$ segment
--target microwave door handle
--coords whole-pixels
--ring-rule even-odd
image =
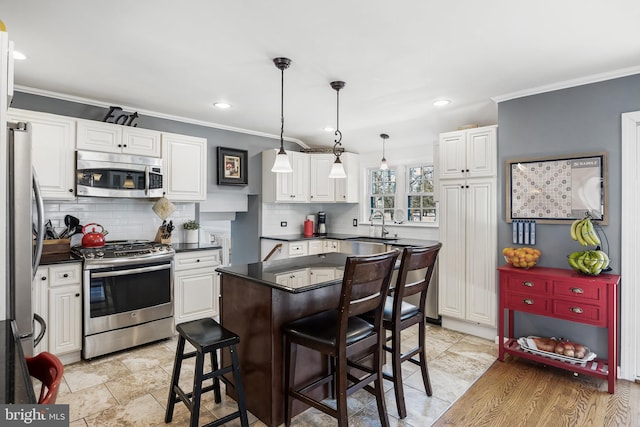
[[[149,193],[150,185],[150,181],[149,166],[145,166],[145,195],[148,195]]]

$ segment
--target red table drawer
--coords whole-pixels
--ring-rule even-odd
[[[507,291],[524,292],[528,294],[534,293],[540,295],[549,293],[550,280],[538,277],[533,277],[526,275],[512,274],[507,277]]]
[[[551,313],[551,299],[539,295],[531,294],[521,294],[511,293],[506,296],[506,304],[509,309],[528,312],[535,314],[547,315]]]
[[[574,321],[582,323],[586,323],[598,326],[607,326],[606,309],[597,305],[586,304],[578,301],[565,301],[557,299],[553,301],[553,315],[556,317]]]
[[[602,301],[604,302],[605,294],[605,286],[601,284],[587,283],[582,283],[558,281],[554,281],[552,287],[553,296],[558,296],[566,298],[570,298],[575,301],[590,300],[593,302]]]

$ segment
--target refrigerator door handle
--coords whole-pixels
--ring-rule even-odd
[[[33,188],[35,199],[37,215],[37,226],[36,249],[32,262],[32,280],[35,278],[38,266],[39,266],[42,254],[44,235],[44,212],[43,199],[41,193],[40,187],[35,168],[32,167]]]
[[[46,323],[44,319],[39,315],[36,313],[34,313],[34,323],[36,322],[41,325],[41,329],[37,336],[34,339],[34,347],[38,345],[44,336],[46,331]],[[34,326],[34,331],[35,329],[35,324]]]

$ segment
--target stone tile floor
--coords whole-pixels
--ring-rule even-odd
[[[69,404],[71,427],[114,426],[188,426],[189,413],[183,404],[177,403],[171,424],[164,424],[164,416],[177,339],[170,339],[126,351],[66,366],[64,380],[56,403]],[[404,389],[408,415],[401,421],[398,417],[393,389],[390,382],[385,381],[387,409],[391,426],[425,427],[430,425],[487,370],[497,357],[497,346],[491,341],[430,325],[427,330],[429,370],[433,392],[431,398],[425,394],[419,367],[410,363],[403,363]],[[380,426],[374,397],[362,389],[349,398],[349,426]],[[205,424],[236,410],[235,400],[223,397],[223,403],[215,405],[212,393],[207,393],[203,398],[200,423]],[[334,419],[314,409],[310,409],[292,419],[292,427],[336,426]],[[180,384],[186,389],[193,379],[193,363],[184,361]],[[404,346],[408,348],[417,341],[417,327],[403,333]],[[249,413],[249,422],[252,427],[262,427],[266,425]],[[228,426],[240,426],[239,420],[233,420]]]

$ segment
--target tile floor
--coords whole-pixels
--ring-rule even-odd
[[[122,352],[66,366],[63,384],[56,403],[69,404],[71,427],[112,426],[188,426],[189,414],[183,404],[177,404],[172,423],[164,424],[164,416],[177,339],[171,339]],[[429,368],[434,396],[429,397],[425,394],[418,366],[408,363],[403,364],[405,384],[405,396],[408,414],[405,419],[398,419],[394,395],[390,382],[385,381],[387,407],[391,426],[425,427],[430,425],[497,359],[497,345],[490,341],[429,325],[427,332]],[[380,426],[374,397],[362,389],[349,399],[350,426]],[[236,410],[235,401],[223,398],[222,404],[216,405],[213,401],[213,393],[207,393],[202,401],[201,424],[207,423]],[[292,427],[336,426],[334,419],[314,409],[310,409],[292,419]],[[185,390],[193,379],[193,364],[184,361],[181,382],[185,381]],[[417,340],[417,327],[414,331],[405,332],[403,339],[407,347]],[[249,422],[252,427],[262,427],[266,425],[249,413]],[[239,426],[239,420],[235,420],[227,425]]]

